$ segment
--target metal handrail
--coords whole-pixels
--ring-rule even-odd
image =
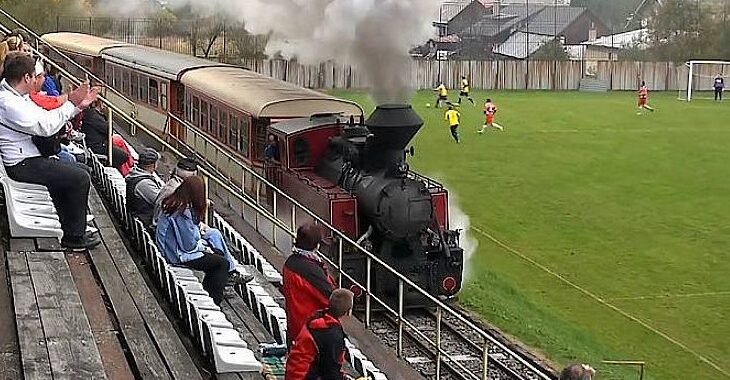
[[[326,228],[342,241],[346,242],[365,255],[368,267],[374,262],[390,272],[401,282],[414,289],[437,307],[444,310],[483,338],[487,341],[505,351],[512,351],[502,343],[474,324],[458,312],[429,293],[376,256],[348,237],[296,200],[275,186],[264,177],[242,163],[222,148],[221,144],[203,135],[207,143],[212,145],[224,154],[230,161],[235,163],[259,181],[273,190],[275,194],[281,196],[296,207],[302,210],[315,221]],[[369,283],[371,271],[369,267],[366,271],[368,284],[364,287],[354,281],[359,286],[366,291],[366,326],[370,325],[370,316],[369,298],[372,297],[381,304],[391,313],[397,316],[397,312],[375,297],[370,291],[371,287]],[[542,379],[551,379],[518,355],[517,359],[522,365],[539,374]],[[167,114],[188,128],[188,132],[198,127],[172,114]],[[330,264],[336,268],[340,274],[345,274],[349,281],[354,280],[324,255],[320,255]],[[415,331],[435,347],[436,345],[419,332],[416,327],[405,320],[406,325]],[[440,346],[436,348],[449,358],[449,353],[444,352]],[[284,230],[294,237],[294,231],[288,229]],[[340,263],[342,252],[340,249],[339,259]],[[483,352],[488,353],[487,346]],[[240,190],[245,194],[242,185]],[[485,370],[487,363],[485,359],[484,364]],[[239,194],[233,194],[241,198]],[[456,360],[451,361],[458,364]]]
[[[110,89],[113,93],[132,105],[137,106],[134,102],[99,78],[95,74],[72,59],[51,44],[45,41],[36,33],[13,17],[7,12],[4,9],[0,8],[0,13],[35,38],[37,43],[39,42],[48,47],[67,61],[79,69],[85,74],[104,86],[105,88]],[[73,76],[69,75],[65,70],[59,70],[71,79],[75,79],[77,81],[73,84],[79,84],[82,82]],[[39,53],[37,46],[31,49],[47,61],[51,62],[48,58]],[[55,63],[51,63],[55,68],[60,69]],[[9,30],[3,24],[3,29]]]
[[[367,277],[365,287],[356,281],[339,266],[324,255],[319,254],[324,260],[337,269],[338,273],[354,283],[365,291],[366,299],[366,326],[370,327],[371,313],[371,298],[382,305],[390,313],[398,317],[399,313],[391,308],[371,292],[371,283],[372,263],[374,262],[393,274],[399,281],[399,309],[403,307],[403,289],[405,283],[430,302],[438,309],[445,311],[479,335],[485,340],[484,347],[484,355],[487,356],[489,343],[505,351],[512,352],[510,349],[449,306],[430,294],[375,255],[370,252],[341,232],[293,198],[289,196],[271,183],[265,178],[240,162],[223,150],[228,157],[230,162],[234,162],[260,182],[257,191],[256,203],[252,202],[243,190],[243,183],[240,189],[235,189],[203,168],[199,168],[200,172],[242,202],[253,208],[257,213],[262,215],[274,225],[280,228],[293,238],[295,234],[294,218],[292,218],[292,226],[288,226],[260,205],[260,184],[262,183],[272,189],[276,195],[281,196],[292,204],[292,214],[297,207],[310,216],[313,220],[329,229],[339,240],[339,244],[345,241],[366,257]],[[178,157],[184,156],[179,150],[169,144],[156,133],[120,109],[103,96],[99,96],[100,100],[109,107],[110,116],[115,112],[133,127],[141,130],[158,143]],[[443,355],[467,373],[472,374],[440,346],[440,341],[436,344],[427,337],[415,326],[400,316],[397,320],[401,329],[404,324],[437,350],[438,354]],[[37,54],[78,85],[81,81],[40,52],[34,49]],[[537,374],[544,380],[550,380],[550,378],[518,355],[516,359],[519,363]],[[484,359],[482,379],[487,380],[488,364]],[[218,151],[222,150],[219,143],[208,140]],[[338,263],[342,263],[343,250],[339,249]],[[13,18],[8,17],[19,25],[23,25]],[[399,341],[399,352],[403,343]],[[440,326],[440,318],[436,323]],[[0,25],[7,30],[4,25]],[[183,121],[187,125],[192,125]]]

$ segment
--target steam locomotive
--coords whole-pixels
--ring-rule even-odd
[[[460,290],[463,265],[463,249],[459,247],[459,231],[448,229],[447,195],[442,186],[410,171],[406,156],[415,152],[405,148],[423,125],[421,118],[408,105],[382,105],[377,108],[366,122],[357,122],[352,118],[344,123],[336,116],[322,116],[284,122],[272,126],[273,134],[283,130],[293,130],[296,124],[307,124],[305,130],[322,132],[329,129],[331,133],[326,148],[312,173],[307,173],[308,181],[299,176],[300,184],[316,182],[317,176],[353,197],[357,204],[355,227],[348,232],[364,247],[375,254],[397,271],[434,296],[444,298],[451,298]],[[398,279],[385,269],[373,264],[373,281],[375,294],[389,300],[395,300],[399,288]],[[367,263],[361,254],[346,251],[343,261],[348,273],[360,283],[365,285]],[[409,286],[404,286],[404,298],[408,307],[423,306],[425,299]],[[303,194],[293,189],[285,175],[277,181],[293,193]],[[334,213],[331,220],[335,226],[345,225]],[[338,252],[331,249],[326,251],[334,261]],[[305,152],[303,140],[299,135],[299,152]]]
[[[41,37],[102,79],[117,92],[108,91],[106,95],[112,102],[182,150],[193,151],[219,172],[241,187],[253,199],[261,199],[280,220],[296,225],[310,217],[301,210],[294,210],[284,197],[275,198],[265,191],[261,194],[261,182],[225,160],[229,155],[262,174],[271,182],[352,239],[356,240],[402,274],[434,296],[449,298],[457,294],[462,283],[463,252],[459,245],[459,232],[449,229],[448,193],[441,184],[408,170],[406,146],[424,123],[408,105],[386,105],[378,107],[365,123],[362,108],[357,104],[261,75],[243,68],[161,50],[77,33],[50,33]],[[398,282],[393,275],[373,263],[371,280],[376,296],[397,297]],[[343,269],[360,283],[365,285],[367,262],[363,255],[346,246],[343,255]],[[243,212],[243,217],[284,252],[291,243],[288,237],[261,226],[253,212]],[[424,300],[408,286],[404,286],[407,306],[422,306]],[[277,160],[265,160],[264,148],[271,139],[277,144]],[[333,245],[323,249],[336,263],[339,257],[338,247]],[[60,60],[61,56],[49,51],[52,59]]]

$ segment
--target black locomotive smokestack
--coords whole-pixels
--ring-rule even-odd
[[[410,105],[400,104],[386,104],[378,106],[365,124],[372,135],[367,144],[367,169],[370,171],[385,170],[385,176],[402,176],[407,173],[408,167],[405,162],[405,148],[422,126],[423,121]]]
[[[402,104],[386,104],[377,107],[365,124],[370,131],[375,137],[375,143],[378,148],[385,150],[404,150],[407,145],[423,125],[423,121],[410,105]]]

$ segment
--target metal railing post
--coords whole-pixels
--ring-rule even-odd
[[[272,208],[274,219],[278,219],[277,208],[277,194],[274,190],[273,195],[272,204]],[[276,228],[277,228],[275,223],[272,223],[272,241],[274,246],[276,246]]]
[[[111,107],[108,107],[108,142],[107,140],[108,146],[108,152],[107,150],[108,158],[108,166],[112,167],[113,140],[113,111]]]
[[[338,239],[338,269],[339,273],[338,280],[338,287],[342,289],[343,275],[344,272],[343,267],[343,243],[342,238]]]
[[[206,202],[210,202],[209,195],[210,190],[209,187],[209,180],[208,176],[204,175],[201,177],[203,177],[205,188],[205,194]],[[210,212],[209,207],[206,212],[203,216],[203,220],[206,225],[209,223],[209,214]]]
[[[440,379],[441,371],[441,339],[442,317],[442,308],[437,306],[436,321],[436,344],[437,348],[436,357],[436,380]]]
[[[397,357],[402,359],[403,349],[403,328],[404,294],[404,290],[403,281],[399,279],[398,290],[398,326],[397,349]],[[437,377],[438,379],[438,372]]]
[[[291,230],[292,232],[296,232],[297,227],[296,222],[296,206],[293,204],[292,203],[291,210],[291,222],[290,220]]]
[[[482,380],[488,380],[489,366],[488,360],[489,356],[489,342],[485,339],[484,343],[483,352],[483,363]]]
[[[370,257],[368,256],[366,260],[366,287],[365,291],[366,293],[366,311],[365,320],[366,318],[365,324],[368,329],[371,323],[371,272],[372,262]]]

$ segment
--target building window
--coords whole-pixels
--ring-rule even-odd
[[[160,100],[161,108],[166,111],[168,108],[168,86],[167,82],[160,82]]]
[[[195,126],[199,126],[200,124],[199,118],[200,110],[200,102],[198,97],[193,95],[192,100],[192,119],[190,120]]]
[[[154,107],[158,107],[159,103],[158,90],[158,84],[157,80],[150,78],[149,81],[149,104]]]

